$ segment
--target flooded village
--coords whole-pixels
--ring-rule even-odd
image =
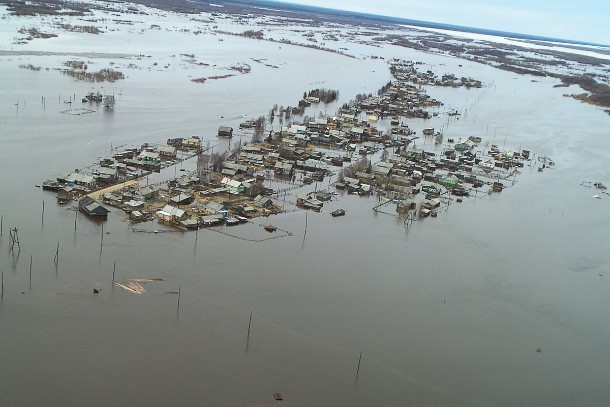
[[[392,59],[388,67],[395,79],[382,86],[376,94],[360,95],[340,108],[334,116],[321,115],[310,118],[303,115],[306,107],[322,103],[317,94],[328,93],[319,89],[306,93],[295,108],[271,108],[268,117],[244,121],[239,125],[240,140],[226,151],[214,153],[209,140],[198,136],[169,138],[165,143],[147,143],[138,147],[121,149],[109,157],[100,157],[95,165],[43,183],[43,189],[56,191],[59,204],[77,201],[79,210],[90,217],[104,219],[112,207],[125,212],[127,222],[133,224],[155,220],[160,223],[185,230],[221,225],[232,226],[259,218],[299,209],[320,212],[327,201],[341,199],[341,193],[378,197],[373,209],[404,218],[406,226],[417,218],[435,217],[452,203],[461,203],[465,199],[500,192],[506,187],[512,186],[524,166],[537,166],[539,171],[555,165],[549,157],[536,157],[525,149],[517,151],[484,142],[480,135],[471,135],[462,139],[444,138],[443,129],[425,128],[419,133],[410,129],[407,122],[411,118],[425,119],[439,115],[438,108],[444,104],[428,95],[421,85],[475,88],[483,87],[479,80],[446,74],[439,78],[432,71],[420,72],[421,63]],[[166,181],[148,183],[150,175],[174,166],[174,176]],[[278,131],[266,130],[267,121],[271,125],[277,115],[280,120],[293,119]],[[235,134],[232,127],[220,126],[216,137],[232,139]],[[177,165],[186,160],[196,160],[196,170],[187,172]],[[330,215],[343,216],[347,211],[338,208]],[[445,113],[450,118],[462,114],[456,110]],[[271,232],[276,228],[268,222],[262,227]]]
[[[608,346],[609,206],[607,156],[609,148],[607,107],[586,103],[588,88],[567,77],[589,77],[597,83],[608,83],[608,49],[414,26],[410,22],[294,8],[275,2],[184,2],[144,4],[47,2],[0,5],[1,56],[0,135],[3,147],[0,225],[0,340],[5,351],[0,353],[0,405],[80,406],[85,393],[88,405],[186,405],[479,406],[565,407],[609,404],[610,352]],[[180,5],[201,9],[182,14]]]

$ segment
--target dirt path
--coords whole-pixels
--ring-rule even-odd
[[[139,181],[143,179],[141,178],[140,178],[128,181],[108,187],[101,190],[96,191],[89,194],[87,195],[93,199],[98,200],[105,194],[111,192],[139,183]]]

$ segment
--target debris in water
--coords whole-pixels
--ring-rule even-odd
[[[274,393],[273,395],[275,400],[278,401],[282,401],[283,399],[282,394],[278,392],[279,393]]]
[[[143,294],[147,293],[147,292],[142,285],[149,282],[153,282],[164,281],[163,279],[157,278],[141,278],[137,279],[129,279],[122,283],[116,283],[115,285],[120,288],[126,291],[130,292],[134,294]]]
[[[93,293],[95,294],[99,294],[101,290],[102,289],[93,288]]]
[[[541,348],[537,348],[536,351],[537,353],[541,353],[542,351],[542,349]]]

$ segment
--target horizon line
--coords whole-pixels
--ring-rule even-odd
[[[517,39],[551,42],[555,42],[567,44],[593,46],[610,48],[610,44],[605,44],[587,41],[531,34],[468,26],[422,20],[411,19],[404,17],[398,17],[380,14],[375,14],[325,7],[306,5],[295,3],[289,3],[283,0],[255,0],[254,3],[271,3],[299,9],[307,9],[321,11],[327,14],[340,13],[346,14],[367,19],[378,20],[389,23],[400,24],[424,28],[441,29],[446,29],[452,31],[480,34]]]

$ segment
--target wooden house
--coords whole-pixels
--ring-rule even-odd
[[[227,137],[229,138],[233,136],[233,128],[231,127],[224,126],[220,126],[218,130],[218,137]]]
[[[99,202],[87,196],[86,196],[79,200],[79,210],[89,216],[94,217],[106,217],[110,211]]]

